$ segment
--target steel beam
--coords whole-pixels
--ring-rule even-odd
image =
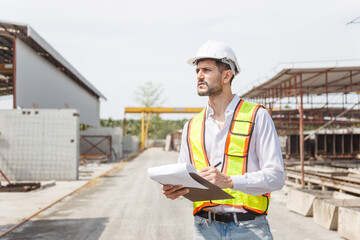
[[[197,113],[201,112],[204,108],[180,108],[182,107],[175,108],[177,107],[171,108],[153,107],[126,107],[125,109],[125,113],[168,113]]]
[[[303,128],[304,124],[303,113],[303,100],[302,81],[302,74],[300,74],[300,85],[299,83],[300,91],[300,96],[299,115],[299,133],[300,155],[301,173],[301,183],[303,189],[305,187],[304,174],[304,141]],[[296,75],[295,78],[296,80]]]

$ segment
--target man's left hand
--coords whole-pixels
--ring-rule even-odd
[[[199,175],[210,182],[219,187],[223,189],[226,188],[233,188],[234,185],[231,177],[222,173],[214,167],[212,166],[204,168],[203,168],[199,170]]]

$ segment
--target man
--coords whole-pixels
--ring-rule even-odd
[[[235,197],[234,199],[199,202],[194,202],[194,239],[273,239],[266,217],[270,200],[270,192],[281,189],[284,184],[285,176],[281,151],[277,135],[272,119],[266,110],[259,105],[242,100],[239,96],[232,94],[231,83],[233,79],[240,71],[235,54],[231,48],[220,42],[208,41],[198,49],[197,56],[187,61],[196,66],[198,95],[209,97],[208,106],[199,114],[190,120],[184,127],[179,162],[187,162],[193,164],[198,171],[199,175]],[[162,185],[163,192],[169,199],[175,199],[189,192],[189,190],[180,186]]]

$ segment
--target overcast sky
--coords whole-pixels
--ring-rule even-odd
[[[0,19],[28,24],[40,35],[102,93],[107,97],[107,101],[101,101],[101,118],[109,118],[118,119],[123,117],[124,107],[141,106],[136,101],[135,93],[137,88],[148,81],[162,84],[165,88],[162,107],[204,107],[208,99],[197,96],[195,68],[185,63],[187,59],[194,56],[198,48],[208,40],[217,40],[225,42],[233,48],[236,54],[242,71],[233,82],[234,93],[242,93],[253,84],[258,84],[273,76],[284,67],[301,65],[281,64],[291,62],[308,62],[305,67],[318,66],[334,66],[337,60],[342,60],[337,65],[360,65],[360,61],[347,61],[360,59],[360,24],[346,24],[360,16],[360,1],[356,0],[331,1],[333,0],[299,1],[245,0],[191,0],[174,1],[164,0],[141,1],[131,0],[126,1],[120,0],[71,0],[54,1],[44,0],[0,0],[1,11]]]

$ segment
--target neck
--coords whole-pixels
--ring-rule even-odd
[[[221,120],[225,120],[225,112],[228,105],[229,105],[233,98],[233,94],[232,94],[231,90],[226,91],[225,89],[218,95],[209,97],[209,105],[213,108],[214,112],[213,118],[214,116],[215,118],[216,119]]]

